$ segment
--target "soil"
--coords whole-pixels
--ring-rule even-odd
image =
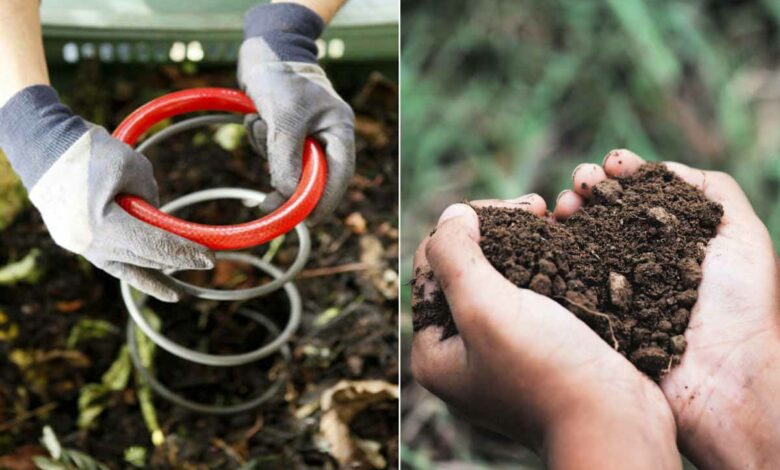
[[[531,289],[558,302],[587,324],[608,343],[654,380],[659,381],[669,369],[678,363],[686,347],[685,333],[702,276],[701,267],[708,241],[714,236],[723,213],[721,205],[706,199],[701,192],[658,164],[646,164],[636,174],[629,177],[606,180],[593,188],[594,197],[581,209],[564,222],[554,223],[519,209],[489,207],[476,209],[480,220],[481,236],[480,245],[486,257],[499,272],[519,287]],[[431,297],[418,301],[414,310],[414,331],[431,326],[442,327],[442,341],[458,333],[443,294],[437,289]],[[422,279],[432,279],[432,272],[418,272],[414,284],[414,293],[419,300],[424,297]]]
[[[219,468],[337,468],[341,467],[318,436],[321,411],[316,405],[324,392],[341,380],[378,380],[398,383],[397,296],[376,278],[375,271],[396,270],[398,247],[397,88],[392,81],[374,74],[355,87],[336,85],[354,107],[358,122],[356,173],[343,200],[333,215],[311,229],[312,255],[296,282],[303,300],[303,322],[289,344],[294,358],[288,367],[277,356],[236,368],[218,368],[195,365],[157,349],[154,366],[161,381],[180,394],[207,403],[233,403],[258,394],[283,371],[286,377],[283,390],[261,408],[247,413],[221,417],[192,413],[155,396],[156,415],[167,440],[155,448],[142,417],[134,384],[107,397],[105,410],[91,429],[77,428],[79,393],[85,384],[99,382],[124,343],[127,312],[120,298],[117,280],[53,244],[36,210],[27,206],[0,235],[0,266],[23,258],[33,247],[42,251],[36,264],[43,274],[35,283],[0,287],[0,312],[6,317],[0,332],[19,327],[11,341],[0,336],[0,468],[32,468],[31,455],[45,453],[39,443],[43,425],[51,425],[64,447],[81,450],[112,468],[128,468],[123,452],[133,445],[147,449],[146,468],[214,469]],[[174,67],[117,69],[86,62],[73,75],[55,74],[58,90],[76,112],[111,129],[137,106],[166,92],[200,86],[236,86],[233,68],[205,69],[189,75]],[[213,129],[180,134],[147,153],[154,165],[162,202],[199,189],[228,186],[270,190],[267,163],[252,152],[244,138],[238,148],[227,151],[213,142]],[[243,303],[218,303],[188,298],[176,304],[149,303],[162,320],[164,333],[182,344],[216,353],[248,352],[266,341],[266,332],[234,313],[244,306],[261,311],[283,326],[288,316],[286,296],[279,292]],[[392,468],[397,466],[397,402],[387,401],[360,412],[350,423],[351,434],[378,446],[376,452]],[[265,276],[242,265],[223,262],[214,271],[183,273],[191,282],[223,288],[247,287],[265,282]],[[238,223],[258,218],[258,214],[235,201],[199,204],[181,216],[205,223]],[[107,321],[117,329],[102,337],[80,341],[74,350],[65,346],[70,330],[83,318]],[[34,377],[9,359],[13,350],[41,350],[49,356],[34,366]],[[286,269],[297,254],[297,237],[290,235],[274,257],[274,264]],[[353,468],[369,468],[368,459],[357,455]],[[375,250],[370,259],[364,253],[369,245]],[[359,220],[359,228],[345,222]],[[263,254],[266,246],[252,250]]]

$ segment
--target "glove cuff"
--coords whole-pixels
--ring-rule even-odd
[[[0,110],[0,149],[4,152],[15,171],[20,177],[25,187],[30,189],[53,164],[63,154],[88,130],[88,125],[84,120],[73,114],[69,108],[61,103],[57,93],[51,86],[35,85],[23,89],[13,96]]]
[[[293,3],[275,3],[256,6],[248,11],[245,16],[244,38],[248,39],[258,37],[262,39],[281,62],[292,62],[317,63],[317,48],[315,41],[323,32],[325,24],[322,18],[312,10],[301,5]]]

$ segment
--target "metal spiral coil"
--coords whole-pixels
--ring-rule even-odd
[[[137,329],[158,346],[176,356],[194,363],[217,367],[233,367],[251,363],[278,353],[289,364],[291,357],[288,341],[300,324],[302,312],[302,303],[300,293],[292,280],[308,261],[311,246],[309,232],[304,224],[300,223],[295,228],[300,243],[296,259],[285,272],[252,254],[226,251],[216,252],[216,260],[230,260],[249,264],[271,276],[273,281],[256,287],[229,291],[201,287],[173,278],[168,272],[160,274],[182,291],[197,298],[222,301],[242,301],[260,297],[283,288],[289,300],[290,314],[286,325],[281,329],[264,314],[247,308],[240,308],[237,313],[263,326],[274,339],[256,350],[240,354],[222,355],[208,354],[185,347],[171,340],[153,328],[141,313],[148,296],[133,291],[127,282],[120,281],[121,295],[130,315],[127,326],[127,340],[129,353],[135,368],[157,394],[176,404],[197,412],[215,414],[230,414],[250,410],[266,402],[280,390],[285,379],[283,374],[266,390],[249,400],[239,404],[226,406],[200,403],[188,399],[174,392],[155,378],[153,374],[142,362],[138,347]],[[214,188],[184,195],[162,206],[161,211],[170,213],[201,202],[223,199],[236,199],[258,205],[265,199],[266,194],[259,191],[237,188]],[[141,152],[178,133],[206,125],[242,122],[242,116],[219,114],[192,118],[176,123],[157,133],[138,146],[137,150]]]

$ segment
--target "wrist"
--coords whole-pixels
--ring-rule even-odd
[[[245,43],[256,38],[261,40],[265,50],[265,55],[271,55],[268,59],[285,62],[317,63],[317,47],[315,41],[323,32],[325,24],[322,18],[314,11],[298,3],[274,3],[256,6],[248,11],[245,16],[244,35]]]
[[[69,108],[61,103],[55,89],[44,85],[37,85],[27,87],[13,95],[4,106],[0,107],[0,149],[4,152],[15,171],[20,177],[25,187],[30,190],[51,165],[88,131],[89,124],[71,112]]]
[[[631,462],[632,468],[663,469],[681,469],[681,460],[676,444],[676,432],[674,419],[666,401],[660,391],[648,382],[629,396],[621,397],[613,393],[599,393],[590,397],[583,393],[579,393],[580,397],[549,420],[544,430],[543,454],[549,468],[589,468],[612,469],[625,468],[627,462]]]

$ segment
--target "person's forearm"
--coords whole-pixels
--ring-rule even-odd
[[[43,47],[40,21],[39,4],[38,0],[2,0],[0,4],[0,63],[3,69],[0,75],[0,106],[4,105],[9,99],[19,91],[29,86],[39,84],[49,85],[49,80]]]
[[[272,0],[272,3],[295,3],[307,7],[316,13],[323,19],[326,24],[329,23],[346,1],[347,0]]]

